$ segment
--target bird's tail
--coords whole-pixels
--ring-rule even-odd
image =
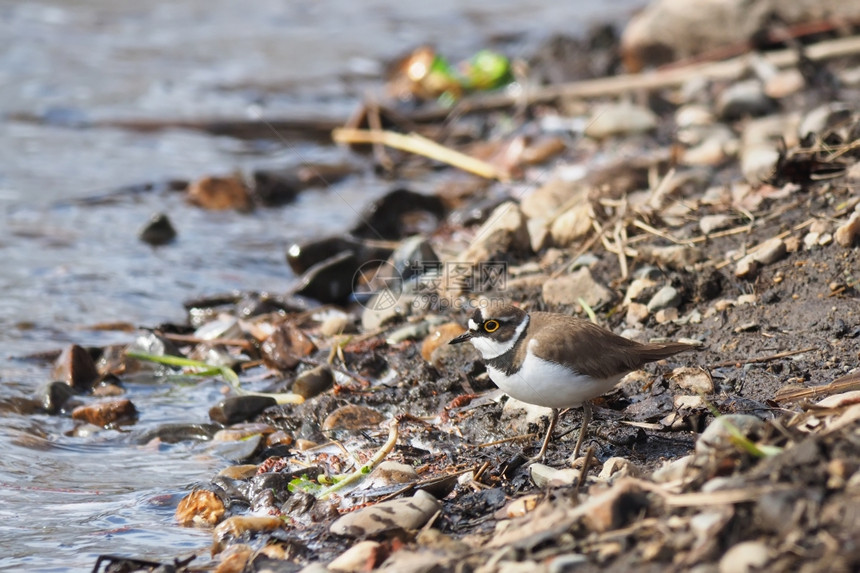
[[[650,362],[660,360],[688,350],[696,349],[697,345],[677,342],[671,342],[669,343],[647,344],[641,346],[639,354],[644,361]]]

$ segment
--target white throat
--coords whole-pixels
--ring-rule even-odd
[[[513,335],[508,341],[502,342],[494,340],[492,338],[481,336],[473,336],[470,341],[479,352],[484,360],[492,359],[502,355],[511,350],[522,335],[529,323],[529,318],[527,315],[522,322],[517,327]],[[469,323],[470,328],[476,329],[477,325],[470,320]]]

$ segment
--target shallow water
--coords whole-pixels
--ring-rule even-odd
[[[132,334],[89,329],[94,323],[122,321],[142,326],[184,320],[182,300],[236,289],[283,292],[292,282],[283,251],[290,239],[339,232],[348,227],[360,207],[386,190],[386,185],[367,177],[304,193],[294,205],[247,214],[206,212],[186,205],[179,193],[135,188],[141,184],[258,167],[284,167],[307,161],[339,162],[350,158],[343,150],[279,141],[264,145],[176,129],[147,134],[105,127],[75,128],[76,124],[126,118],[297,117],[345,117],[369,87],[378,85],[383,62],[423,42],[433,43],[454,61],[502,39],[508,52],[524,52],[551,32],[581,32],[592,20],[623,19],[636,0],[583,4],[509,0],[493,3],[447,0],[431,3],[379,1],[254,2],[253,10],[228,0],[156,0],[146,3],[111,0],[0,1],[0,260],[0,570],[90,571],[99,553],[168,560],[208,546],[209,533],[175,526],[172,515],[178,496],[197,481],[206,481],[227,462],[208,455],[204,444],[134,444],[124,432],[106,431],[85,439],[66,436],[75,426],[69,418],[22,414],[13,401],[32,396],[50,377],[48,365],[16,358],[70,344],[95,345],[130,342]],[[206,422],[221,385],[205,381],[197,384],[130,384],[127,393],[142,414],[134,432],[166,422]],[[154,212],[168,212],[180,235],[175,243],[155,250],[136,239],[138,230]],[[20,113],[42,118],[38,122],[9,119]]]

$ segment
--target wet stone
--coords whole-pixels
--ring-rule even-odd
[[[287,250],[287,261],[292,270],[297,274],[301,274],[317,264],[345,252],[350,252],[354,254],[359,264],[375,260],[379,261],[388,259],[392,252],[391,247],[379,246],[353,237],[341,235],[294,243]]]
[[[163,213],[159,213],[154,215],[142,229],[139,234],[140,240],[152,246],[159,246],[167,244],[174,240],[177,235],[176,231],[167,215]]]
[[[74,389],[68,384],[64,382],[56,381],[48,384],[40,390],[40,402],[43,408],[50,414],[54,415],[62,412],[64,408],[75,394]]]
[[[327,416],[323,422],[321,429],[325,431],[350,430],[360,430],[377,427],[384,419],[383,415],[377,411],[368,407],[358,405],[350,404],[341,407],[335,410]]]
[[[235,209],[241,211],[250,211],[253,207],[250,194],[243,181],[238,177],[217,177],[207,176],[189,185],[187,192],[188,199],[191,203],[206,209],[217,210]]]
[[[137,411],[132,402],[127,399],[121,399],[79,406],[72,411],[72,418],[78,420],[102,427],[114,425],[133,423],[137,417]]]
[[[291,388],[292,392],[301,396],[307,400],[324,392],[333,386],[334,382],[334,376],[330,367],[324,364],[301,373],[293,383]]]
[[[212,440],[218,442],[228,442],[241,440],[259,434],[266,435],[271,434],[274,430],[273,426],[263,423],[246,423],[244,424],[237,424],[230,427],[219,430],[213,435]]]
[[[442,200],[436,196],[419,193],[406,189],[396,189],[373,202],[363,210],[360,220],[351,231],[354,236],[377,240],[398,240],[411,235],[432,233],[445,216],[446,210]]]
[[[252,458],[259,448],[263,440],[262,434],[255,434],[251,436],[237,441],[216,441],[212,443],[210,451],[214,454],[222,457],[232,462],[239,463],[243,462]]]
[[[300,278],[294,294],[304,296],[323,303],[342,304],[346,302],[353,291],[354,277],[360,266],[360,261],[352,251],[346,251],[318,263],[309,268]]]
[[[63,350],[57,361],[54,371],[54,376],[68,384],[78,392],[89,392],[99,377],[92,355],[85,349],[77,345],[72,345]]]
[[[370,570],[379,558],[384,552],[380,543],[369,540],[364,540],[353,545],[330,563],[327,566],[328,571],[339,573],[358,573]]]
[[[336,520],[329,528],[333,534],[353,537],[372,536],[388,530],[396,529],[413,530],[421,527],[442,508],[441,503],[433,496],[419,489],[413,497],[396,499],[379,503],[345,515]]]
[[[223,501],[213,492],[206,490],[195,490],[183,498],[178,505],[175,514],[175,518],[182,526],[213,527],[222,519],[225,513],[225,507]]]
[[[247,396],[240,396],[230,397],[223,400],[209,410],[209,416],[211,420],[222,424],[229,425],[250,420],[254,418],[267,408],[276,405],[277,401],[273,398],[268,396],[257,396],[249,395]]]
[[[165,443],[171,444],[186,441],[203,441],[210,440],[220,428],[220,425],[212,424],[188,423],[171,423],[161,425],[156,428],[143,432],[136,438],[135,442],[141,444],[147,443],[153,440],[159,440]]]
[[[224,541],[231,539],[247,539],[261,532],[272,531],[284,527],[284,522],[280,518],[267,516],[233,516],[224,521],[217,526],[213,532],[213,536],[215,541],[215,549],[220,550],[223,546]]]
[[[414,468],[409,465],[392,461],[384,461],[371,472],[369,479],[379,486],[409,483],[418,479],[419,477]]]
[[[307,335],[300,329],[291,323],[283,323],[262,343],[261,348],[264,359],[269,366],[282,370],[292,370],[297,366],[301,359],[315,351],[316,347]]]

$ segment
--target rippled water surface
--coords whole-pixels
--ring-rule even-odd
[[[97,323],[122,321],[142,326],[184,319],[182,300],[237,289],[283,292],[293,280],[284,262],[284,247],[291,239],[338,232],[348,227],[358,208],[385,191],[385,184],[362,176],[326,189],[307,191],[294,205],[247,214],[206,212],[186,205],[178,192],[144,189],[141,185],[257,167],[285,167],[308,161],[339,162],[350,159],[343,150],[294,142],[250,143],[178,128],[146,133],[107,127],[112,120],[272,117],[347,117],[365,91],[378,84],[385,61],[427,41],[455,61],[504,38],[507,48],[524,52],[552,32],[578,33],[597,19],[623,20],[636,0],[605,3],[451,0],[420,2],[317,0],[310,2],[259,1],[248,5],[227,0],[63,0],[27,2],[0,0],[0,377],[0,570],[89,571],[100,553],[168,560],[208,546],[209,533],[175,526],[172,516],[178,497],[195,482],[206,481],[227,462],[208,455],[205,444],[138,444],[135,434],[167,422],[206,422],[209,408],[221,395],[215,382],[127,384],[128,394],[142,415],[134,427],[81,438],[67,435],[75,427],[69,418],[29,414],[21,402],[51,378],[49,365],[20,357],[73,344],[92,345],[129,342],[132,334],[88,328]],[[155,250],[137,240],[137,231],[154,212],[168,212],[180,234],[176,243]]]

